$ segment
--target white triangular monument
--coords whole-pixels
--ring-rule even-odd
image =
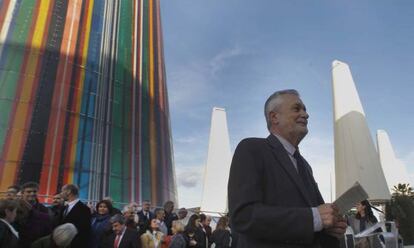
[[[404,164],[402,161],[396,158],[393,148],[388,135],[385,130],[377,130],[377,139],[378,151],[380,160],[386,179],[388,187],[391,191],[392,188],[400,183],[406,184],[411,183],[409,178],[408,173]]]
[[[203,192],[201,204],[201,211],[213,215],[219,215],[227,212],[227,186],[231,161],[231,156],[230,143],[225,109],[214,107],[212,113],[207,162],[205,167]]]
[[[359,182],[368,194],[370,200],[382,202],[390,199],[390,194],[373,140],[365,118],[365,114],[348,65],[340,61],[335,60],[332,64],[334,119],[334,131],[335,163],[336,197],[340,196],[344,192],[349,188],[357,181]]]

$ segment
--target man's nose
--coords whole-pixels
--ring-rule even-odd
[[[310,118],[309,117],[309,114],[304,110],[301,111],[301,116],[306,119]]]

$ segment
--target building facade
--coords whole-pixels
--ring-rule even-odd
[[[40,182],[40,194],[53,195],[66,183],[73,183],[80,186],[82,199],[97,200],[110,195],[114,201],[123,202],[150,200],[155,204],[161,204],[167,200],[176,200],[176,191],[171,134],[163,51],[163,44],[160,13],[160,0],[56,0],[52,1],[34,0],[1,0],[0,6],[0,191],[4,191],[10,185],[33,181]]]

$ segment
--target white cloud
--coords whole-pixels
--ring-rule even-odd
[[[203,62],[193,62],[193,63],[180,66],[170,69],[168,80],[169,88],[169,96],[170,104],[172,111],[185,111],[189,106],[193,107],[198,104],[203,103],[206,98],[205,95],[210,93],[211,89],[208,83],[209,79],[208,74],[209,74],[207,69]]]
[[[187,166],[183,167],[177,167],[177,177],[178,185],[183,186],[181,187],[192,188],[198,186],[202,181],[203,177],[202,176],[202,166]]]
[[[191,165],[193,166],[187,164],[186,166],[177,166],[176,168],[178,197],[179,207],[199,207],[201,203],[202,192],[203,182],[203,175],[204,167],[199,165]]]
[[[192,136],[187,136],[185,137],[179,137],[173,140],[177,143],[184,144],[191,144],[196,143],[198,139],[196,137]]]
[[[209,63],[211,70],[211,75],[214,76],[228,64],[231,59],[238,56],[242,54],[242,49],[238,46],[236,45],[235,47],[228,49],[224,50],[212,58],[210,62]]]
[[[177,111],[182,110],[184,111],[190,107],[193,111],[196,106],[206,105],[209,100],[217,93],[214,83],[216,79],[216,74],[222,70],[225,66],[229,64],[231,59],[243,54],[243,50],[237,45],[233,47],[225,49],[212,57],[211,59],[194,61],[178,66],[169,66],[168,78],[170,101],[171,108]]]

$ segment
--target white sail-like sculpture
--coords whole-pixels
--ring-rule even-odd
[[[376,149],[368,127],[363,108],[348,65],[340,61],[334,61],[332,65],[333,87],[334,123],[335,164],[336,194],[337,198],[357,181],[360,183],[368,194],[370,200],[377,201],[384,201],[390,199],[390,193],[384,176]]]
[[[201,205],[201,211],[214,215],[214,214],[219,215],[227,212],[227,184],[229,175],[231,160],[231,156],[230,143],[225,109],[214,107],[212,113],[211,128],[210,132],[208,152],[207,163],[205,167],[203,195]]]
[[[393,148],[388,135],[385,130],[377,130],[377,139],[378,151],[380,160],[386,179],[388,185],[388,189],[392,189],[396,185],[400,183],[410,183],[410,180],[408,176],[408,173],[404,164],[402,161],[396,158]]]

